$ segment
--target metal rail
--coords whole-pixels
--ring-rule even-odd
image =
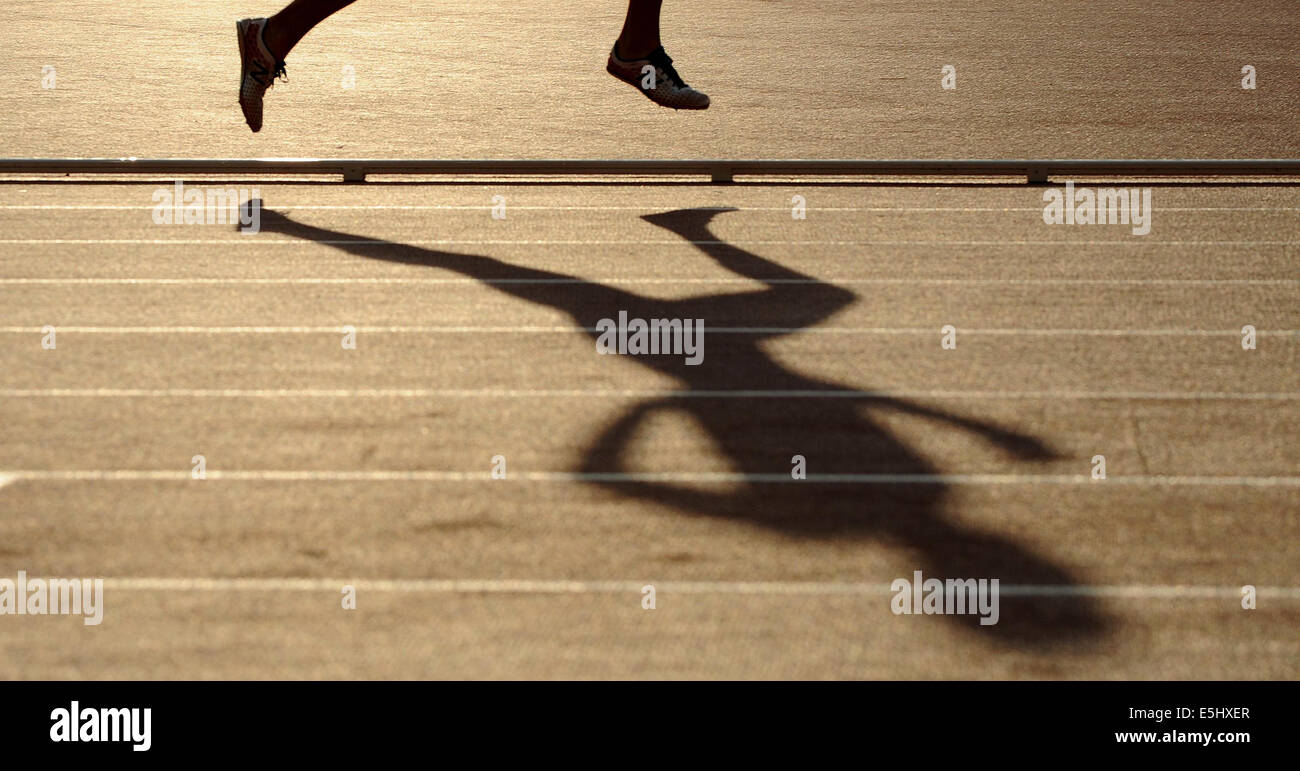
[[[843,176],[1024,177],[1028,183],[1046,183],[1050,177],[1243,177],[1286,176],[1300,179],[1300,159],[1094,159],[822,160],[712,159],[662,160],[539,159],[535,160],[486,159],[478,160],[248,158],[244,159],[40,158],[0,159],[0,174],[208,175],[219,174],[256,175],[338,174],[347,182],[363,182],[368,175],[516,176],[521,175],[576,176],[704,176],[715,182],[732,182],[737,175],[782,176]]]

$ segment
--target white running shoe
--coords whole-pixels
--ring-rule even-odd
[[[661,46],[653,51],[644,59],[624,60],[619,57],[616,43],[607,62],[607,71],[615,77],[640,89],[642,93],[657,104],[675,109],[707,109],[711,101],[707,95],[689,87],[672,66],[672,61]]]
[[[263,121],[263,96],[277,77],[287,77],[284,62],[276,59],[265,45],[263,35],[267,21],[266,17],[238,20],[237,28],[241,65],[239,103],[248,124],[253,132],[260,131]]]

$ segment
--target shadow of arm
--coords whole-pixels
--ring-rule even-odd
[[[753,308],[754,302],[767,302],[781,305],[783,311],[796,317],[800,326],[809,326],[832,315],[853,302],[857,298],[850,290],[820,280],[717,238],[709,228],[714,216],[737,209],[710,209],[697,208],[675,210],[642,216],[643,220],[672,232],[690,242],[719,265],[737,275],[765,285],[766,289],[755,292],[708,298],[715,308],[721,308],[724,303]]]
[[[1062,457],[1058,452],[1036,437],[999,426],[989,422],[962,416],[902,399],[889,398],[876,403],[882,406],[911,415],[938,420],[976,434],[1006,452],[1023,459],[1047,460]]]
[[[488,283],[497,290],[537,304],[547,305],[567,312],[576,318],[580,315],[576,299],[565,293],[554,291],[557,285],[584,284],[584,304],[627,305],[628,299],[624,291],[600,284],[588,282],[568,274],[512,264],[490,256],[450,252],[376,239],[370,239],[293,220],[274,210],[261,208],[261,230],[324,244],[363,258],[402,264],[443,269]]]
[[[580,469],[581,473],[594,475],[603,474],[614,475],[628,473],[625,464],[625,452],[641,422],[655,411],[663,409],[676,409],[681,406],[667,400],[657,400],[636,405],[602,430],[599,436],[589,446],[583,458]],[[622,495],[644,499],[688,513],[706,515],[716,514],[733,500],[733,496],[725,493],[714,493],[667,483],[610,478],[606,480],[595,480],[595,484],[611,489],[615,489]]]

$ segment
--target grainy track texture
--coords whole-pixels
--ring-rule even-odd
[[[103,624],[91,628],[74,617],[0,616],[0,677],[28,678],[1296,678],[1300,659],[1300,381],[1300,188],[1283,184],[1125,184],[1152,189],[1151,228],[1043,224],[1043,188],[998,184],[850,184],[774,179],[727,186],[632,181],[323,184],[264,180],[186,180],[193,188],[232,187],[264,204],[256,235],[225,225],[156,225],[150,208],[171,180],[36,180],[0,179],[0,574],[108,578]],[[359,2],[312,33],[289,58],[291,81],[270,91],[264,133],[249,134],[237,109],[233,19],[274,10],[246,3],[13,2],[0,68],[1,156],[714,157],[1294,157],[1300,154],[1294,3],[1035,4],[670,2],[664,37],[684,76],[715,100],[707,113],[662,111],[602,71],[623,8],[617,3]],[[933,578],[999,578],[1000,623],[891,614],[889,583],[918,570]],[[645,318],[704,318],[705,358],[597,356],[590,328],[621,310]],[[810,480],[779,483],[795,454],[806,458]],[[1258,587],[1258,609],[1241,609],[1241,586]],[[940,67],[957,67],[957,90],[940,88]],[[1107,480],[1089,480],[1094,455],[1106,456]],[[344,584],[357,587],[357,610],[339,607]],[[189,478],[194,455],[206,457],[208,479]],[[1257,68],[1258,89],[1240,88],[1245,64]],[[1258,329],[1258,348],[1242,349],[1242,326]],[[943,326],[956,327],[957,348],[940,347]],[[489,478],[496,455],[506,458],[507,479]],[[644,585],[656,586],[656,609],[642,609]]]

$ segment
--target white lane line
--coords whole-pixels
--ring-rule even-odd
[[[367,579],[343,578],[218,578],[121,577],[104,579],[106,588],[128,591],[172,591],[211,592],[232,591],[337,592],[347,584],[363,592],[468,594],[640,594],[647,583],[653,583],[657,592],[673,594],[784,596],[888,596],[896,593],[889,583],[757,581],[633,581],[515,579]],[[1007,584],[998,586],[1000,596],[1038,598],[1193,599],[1240,599],[1242,587],[1194,585],[1029,585]],[[1300,587],[1258,586],[1255,591],[1260,599],[1300,601]]]
[[[683,239],[661,240],[620,239],[616,240],[536,240],[457,239],[411,240],[399,238],[394,241],[375,239],[270,239],[236,235],[223,239],[0,239],[0,245],[233,245],[289,245],[302,247],[314,245],[460,246],[674,246],[694,246],[713,245],[736,246],[981,246],[991,247],[1022,246],[1288,246],[1300,244],[1298,240],[1229,240],[1207,241],[1157,240],[1136,236],[1130,239],[1109,241],[1095,240],[1005,240],[961,241],[911,240],[687,240]]]
[[[2,472],[18,481],[49,482],[227,481],[248,482],[508,482],[515,481],[551,483],[590,482],[627,483],[666,482],[784,484],[935,485],[988,486],[1013,485],[1062,485],[1103,487],[1112,486],[1195,487],[1300,487],[1300,476],[1217,476],[1117,475],[1099,481],[1086,474],[809,474],[806,480],[794,480],[788,472],[766,474],[729,472],[567,472],[559,471],[513,472],[504,480],[494,479],[490,472],[407,470],[207,470],[205,480],[194,480],[189,469],[174,470],[6,470]]]
[[[0,388],[0,398],[332,398],[355,399],[384,398],[497,398],[668,399],[831,398],[864,399],[1074,400],[1225,401],[1300,401],[1300,392],[1239,392],[1217,391],[1191,392],[1143,391],[995,391],[941,390],[727,390],[633,389],[442,389],[420,388],[301,388],[265,389],[228,388]]]
[[[85,334],[141,334],[154,335],[177,334],[340,334],[345,331],[342,325],[328,326],[67,326],[56,326],[58,332]],[[983,336],[1078,337],[1241,337],[1240,329],[1211,330],[1201,329],[1048,329],[960,328],[961,334]],[[558,325],[542,326],[352,326],[356,333],[383,334],[593,334],[603,331],[597,328]],[[898,336],[923,336],[940,334],[939,328],[907,327],[717,327],[704,328],[706,334],[766,335],[818,334]],[[43,334],[43,326],[0,326],[0,334]],[[1256,330],[1259,336],[1282,337],[1300,336],[1300,330]]]
[[[1291,287],[1300,286],[1300,279],[1016,279],[851,278],[795,279],[609,277],[586,279],[511,279],[364,277],[349,278],[329,277],[239,278],[74,278],[0,278],[0,285],[405,285],[689,285],[820,285],[1021,286],[1280,286]]]
[[[746,211],[765,212],[772,211],[791,212],[791,206],[756,207],[742,206],[692,206],[684,207],[674,203],[665,203],[658,206],[524,205],[511,205],[511,210],[564,211],[634,211],[654,213],[685,208],[695,211],[718,211],[725,212]],[[279,203],[273,208],[284,212],[310,210],[333,211],[412,211],[445,210],[490,211],[495,208],[492,204],[472,205],[426,204],[297,204]],[[806,212],[934,213],[1043,212],[1043,206],[1029,207],[838,207],[808,206]],[[158,204],[0,204],[0,210],[95,210],[118,211],[153,211]],[[1288,213],[1300,211],[1300,207],[1153,207],[1153,211],[1170,212],[1253,212]]]
[[[0,489],[18,480],[11,475],[0,473]]]

